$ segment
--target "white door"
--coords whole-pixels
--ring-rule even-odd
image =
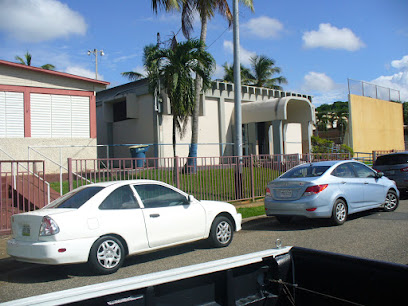
[[[140,207],[132,189],[129,185],[124,185],[116,189],[102,201],[98,208],[98,212],[97,219],[98,227],[101,232],[100,234],[113,233],[118,234],[126,240],[130,254],[138,251],[145,250],[149,248],[142,209]],[[88,226],[92,226],[91,222]]]
[[[289,123],[287,124],[286,124],[284,129],[284,133],[285,145],[284,143],[285,154],[294,154],[298,153],[302,154],[302,141],[301,124],[299,123]]]
[[[134,186],[144,206],[143,213],[145,220],[148,241],[151,248],[189,241],[203,238],[205,230],[205,209],[198,203],[189,203],[186,196],[168,187],[156,184],[141,184]]]

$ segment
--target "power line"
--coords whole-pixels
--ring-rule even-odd
[[[221,39],[221,37],[230,27],[228,26],[214,41],[205,49],[209,49],[220,37]]]

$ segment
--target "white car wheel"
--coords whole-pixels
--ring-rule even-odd
[[[96,272],[100,274],[108,274],[116,272],[120,267],[123,263],[125,255],[124,249],[122,244],[118,238],[111,236],[106,236],[98,239],[91,248],[89,262],[92,269]]]
[[[233,237],[233,227],[231,221],[226,217],[221,216],[216,218],[215,219],[212,225],[210,233],[210,240],[215,247],[224,247],[228,246],[231,242]]]

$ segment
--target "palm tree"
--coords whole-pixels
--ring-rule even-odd
[[[31,66],[31,62],[32,58],[31,54],[27,51],[23,58],[19,56],[15,56],[15,59],[20,63],[24,65]],[[50,70],[54,70],[55,68],[55,66],[51,64],[45,64],[40,67],[43,69]]]
[[[166,12],[174,9],[179,10],[182,8],[182,30],[185,37],[189,38],[190,34],[193,29],[194,12],[198,12],[201,20],[201,27],[200,40],[202,43],[202,48],[204,52],[207,30],[208,20],[214,17],[216,11],[217,11],[228,20],[230,26],[232,23],[233,17],[228,4],[227,0],[152,0],[153,11],[157,13],[159,7],[165,8]],[[194,109],[192,119],[192,130],[191,143],[189,157],[197,157],[198,129],[199,105],[200,98],[201,86],[202,82],[199,75],[196,75],[195,84],[194,83],[195,90]],[[248,7],[253,11],[253,0],[240,0],[244,5]]]
[[[41,66],[42,69],[49,70],[55,70],[55,66],[51,64],[45,64]]]
[[[317,120],[316,125],[317,131],[327,131],[327,125],[329,122],[328,116],[327,113],[323,112],[316,112],[316,122]]]
[[[30,53],[29,54],[28,50],[24,56],[25,59],[24,59],[19,56],[15,56],[15,59],[20,62],[20,63],[24,65],[31,66],[31,61],[32,57]]]
[[[253,74],[250,81],[252,83],[251,85],[259,87],[265,87],[280,90],[283,88],[276,84],[287,84],[287,81],[285,77],[281,76],[273,78],[273,75],[281,73],[281,68],[275,66],[275,61],[267,56],[261,55],[260,56],[256,55],[250,59],[251,63],[251,66]]]
[[[233,83],[234,81],[234,68],[231,64],[231,66],[227,63],[226,62],[223,66],[224,70],[224,81],[227,82]],[[241,65],[240,70],[241,76],[241,80],[242,84],[248,84],[248,83],[251,79],[252,76],[249,69]]]
[[[176,156],[176,129],[183,137],[188,119],[192,113],[194,106],[194,74],[199,75],[203,81],[203,88],[206,89],[210,86],[210,76],[214,67],[215,62],[211,55],[202,49],[202,43],[198,40],[189,40],[182,43],[176,43],[173,47],[166,49],[159,49],[158,47],[148,46],[145,49],[145,65],[149,73],[149,83],[155,83],[156,74],[154,70],[157,68],[160,78],[169,98],[173,117],[173,130],[172,134],[173,150],[174,156]]]
[[[135,81],[143,78],[145,76],[142,74],[137,72],[131,71],[127,71],[129,72],[122,72],[121,75],[127,78],[131,81]]]

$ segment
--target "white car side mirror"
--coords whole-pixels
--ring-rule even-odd
[[[195,201],[195,197],[192,195],[188,195],[188,199],[189,203],[191,203]]]

